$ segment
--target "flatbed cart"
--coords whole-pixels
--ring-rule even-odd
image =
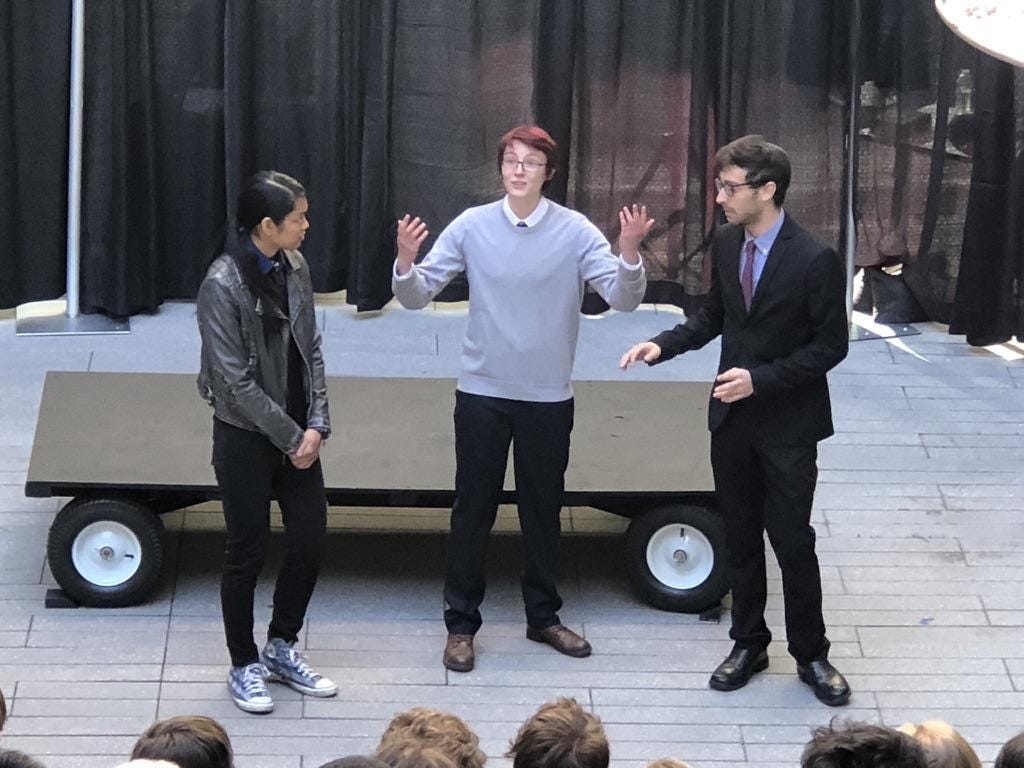
[[[72,497],[58,513],[49,530],[47,556],[55,580],[71,599],[86,606],[113,607],[136,604],[147,599],[159,579],[163,557],[161,514],[219,498],[211,463],[211,409],[198,397],[193,374],[49,372],[46,378],[26,484],[27,497]],[[702,383],[574,381],[576,412],[564,505],[587,506],[632,518],[625,536],[626,565],[640,596],[652,605],[670,611],[697,612],[718,604],[728,589],[725,571],[723,525],[715,510],[706,421],[708,386]],[[453,379],[331,377],[328,384],[335,431],[322,453],[328,504],[335,506],[450,508],[454,498]],[[516,501],[509,471],[502,503]]]

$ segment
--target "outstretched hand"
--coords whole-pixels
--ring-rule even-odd
[[[648,218],[646,206],[633,204],[632,206],[625,206],[619,211],[620,227],[619,244],[622,254],[626,260],[635,263],[639,260],[639,247],[644,238],[648,235],[655,223],[654,218]]]
[[[416,258],[420,247],[429,234],[425,223],[418,217],[414,218],[407,214],[397,222],[397,268],[400,275],[408,272]]]
[[[637,343],[625,353],[620,360],[619,367],[625,370],[640,361],[647,363],[652,363],[660,358],[662,351],[659,345],[650,341]]]

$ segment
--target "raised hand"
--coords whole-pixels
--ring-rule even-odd
[[[632,264],[639,260],[639,245],[649,233],[655,224],[654,218],[648,218],[646,206],[633,204],[632,206],[625,206],[619,211],[620,227],[619,244],[623,257]]]
[[[429,234],[425,223],[418,217],[412,218],[408,213],[397,222],[397,269],[399,274],[404,274],[410,270],[420,247]]]
[[[636,344],[625,353],[620,360],[619,367],[624,370],[626,370],[638,361],[642,361],[646,363],[651,363],[660,358],[662,350],[659,345],[653,342],[648,341]]]

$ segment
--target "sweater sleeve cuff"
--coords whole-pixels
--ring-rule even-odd
[[[639,261],[635,264],[631,264],[625,260],[623,256],[620,253],[619,258],[620,265],[624,267],[627,270],[633,272],[641,271],[644,267],[643,262],[642,255]]]
[[[397,281],[405,281],[411,279],[415,267],[410,268],[410,270],[403,275],[400,275],[397,270],[397,260],[394,261],[393,268],[393,279]]]

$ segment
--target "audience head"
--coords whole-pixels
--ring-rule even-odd
[[[388,768],[388,764],[373,756],[359,755],[354,755],[335,759],[319,766],[319,768]]]
[[[182,768],[233,768],[233,753],[230,740],[225,730],[217,721],[205,716],[179,716],[156,722],[147,729],[137,741],[131,753],[132,760],[140,759],[161,760],[172,762]]]
[[[399,759],[434,760],[446,757],[454,764],[454,768],[482,768],[487,756],[480,750],[478,737],[462,719],[453,714],[431,709],[418,707],[400,713],[392,719],[382,737],[375,756],[394,768],[413,768],[413,764],[407,762],[397,763]],[[447,768],[438,764],[437,768]]]
[[[830,725],[816,728],[801,757],[801,768],[926,768],[927,764],[921,747],[915,739],[895,729],[873,724],[854,722],[844,724],[834,721]]]
[[[1024,732],[1021,732],[1009,740],[1001,749],[995,761],[993,768],[1024,768]]]
[[[0,690],[0,731],[2,731],[7,718],[7,708],[6,701],[3,694],[2,690]]]
[[[540,707],[538,711],[523,724],[506,755],[513,758],[514,768],[607,768],[609,761],[609,745],[600,719],[587,712],[573,699],[559,698]]]
[[[392,740],[380,746],[377,753],[377,759],[389,768],[460,768],[452,756],[441,749],[433,746],[427,746],[422,742],[409,738]]]
[[[900,726],[898,730],[912,737],[921,745],[929,768],[981,768],[981,763],[975,751],[959,733],[948,724],[942,721],[926,721],[919,724],[907,723]]]
[[[15,750],[0,749],[0,768],[44,768],[43,764],[25,753]]]
[[[648,763],[647,768],[691,768],[688,764],[675,758],[669,757],[663,757]]]

